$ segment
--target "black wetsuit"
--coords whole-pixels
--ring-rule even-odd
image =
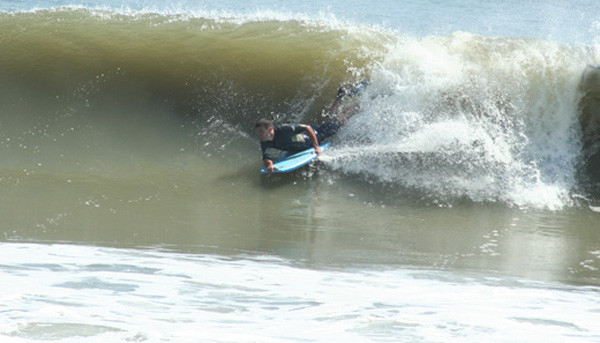
[[[275,127],[274,137],[272,141],[261,142],[261,148],[263,155],[263,159],[269,159],[275,162],[284,158],[291,154],[311,148],[313,145],[306,131],[307,125],[283,125]],[[320,125],[311,125],[318,139],[319,143],[323,140],[336,134],[340,127],[339,120],[334,120]]]

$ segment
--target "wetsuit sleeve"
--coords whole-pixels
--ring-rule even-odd
[[[261,142],[261,147],[263,160],[265,159],[269,159],[275,162],[279,160],[279,159],[283,157],[284,151],[281,150],[276,148],[273,143],[267,142]]]
[[[265,142],[261,142],[260,145],[263,159],[267,159],[266,158],[273,160],[273,156],[269,153],[269,146]]]

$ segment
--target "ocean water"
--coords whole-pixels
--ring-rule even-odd
[[[588,0],[572,4],[541,1],[496,3],[491,1],[341,2],[236,1],[170,2],[112,1],[0,1],[0,279],[0,341],[5,342],[536,342],[600,342],[600,214],[599,173],[593,164],[597,131],[590,116],[600,112],[592,65],[599,65],[600,5]],[[314,165],[287,176],[260,177],[260,151],[251,126],[263,116],[281,122],[321,122],[339,87],[363,80],[371,82],[358,101],[360,109],[332,140],[332,147]]]

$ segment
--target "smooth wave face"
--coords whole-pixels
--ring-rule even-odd
[[[56,160],[89,160],[88,156],[109,164],[125,151],[123,159],[151,155],[151,159],[174,155],[177,151],[206,145],[207,154],[233,140],[246,139],[251,126],[260,117],[281,114],[280,118],[299,118],[331,101],[340,83],[352,78],[347,68],[364,69],[369,60],[367,55],[381,48],[376,32],[364,33],[329,27],[325,24],[296,21],[255,21],[232,18],[209,19],[153,14],[124,15],[108,11],[66,8],[22,13],[6,13],[1,15],[3,53],[0,59],[1,114],[4,122],[4,146],[16,161],[13,166],[20,169],[28,151],[34,149],[34,159],[48,168]],[[359,48],[367,51],[360,56],[356,53]],[[246,155],[252,148],[234,156]]]
[[[326,164],[346,174],[358,175],[367,183],[375,181],[393,192],[410,190],[417,197],[448,205],[463,199],[478,202],[497,202],[526,207],[557,208],[572,204],[571,193],[578,188],[577,166],[581,163],[581,129],[578,119],[580,66],[571,61],[590,59],[593,50],[543,40],[480,36],[459,31],[447,37],[432,36],[417,38],[390,31],[347,24],[300,20],[252,20],[241,18],[202,18],[179,15],[141,14],[120,14],[110,11],[66,8],[0,15],[2,54],[0,58],[1,113],[5,128],[1,142],[15,170],[34,156],[32,169],[57,168],[99,170],[109,165],[117,167],[134,157],[154,162],[169,158],[186,149],[232,161],[255,153],[251,124],[260,117],[270,117],[282,121],[318,121],[340,85],[366,78],[372,82],[361,102],[362,109],[341,132]]]
[[[153,14],[125,15],[107,11],[80,9],[59,9],[2,15],[3,28],[2,41],[5,53],[1,60],[4,79],[37,85],[46,90],[51,89],[58,95],[76,93],[89,98],[91,92],[111,88],[125,90],[137,86],[153,96],[176,100],[180,110],[192,115],[199,102],[224,100],[212,98],[201,92],[231,92],[228,108],[244,107],[244,113],[267,109],[273,110],[272,105],[281,107],[300,91],[317,91],[330,84],[326,89],[334,94],[338,84],[347,79],[347,68],[363,68],[370,57],[360,49],[374,53],[381,44],[369,34],[328,27],[325,23],[312,23],[293,20],[283,21],[246,21],[234,18],[210,19]],[[259,97],[254,102],[266,102],[269,106],[244,102],[233,95]]]

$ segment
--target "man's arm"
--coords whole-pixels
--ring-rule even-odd
[[[271,155],[273,148],[269,148],[268,145],[269,143],[265,142],[261,142],[261,149],[263,156],[263,162],[265,166],[267,169],[268,174],[272,174],[274,170],[278,169],[274,166],[274,162],[272,159],[272,155]]]
[[[320,150],[318,139],[314,130],[310,125],[307,125],[306,127],[306,131],[315,149],[315,151],[317,154],[321,154],[322,152],[321,148]]]

